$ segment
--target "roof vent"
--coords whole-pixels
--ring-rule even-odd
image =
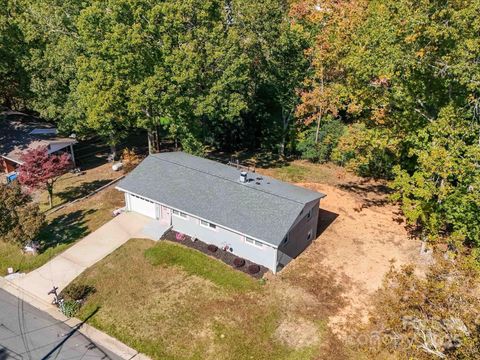
[[[247,173],[246,171],[242,171],[240,174],[239,182],[240,181],[242,183],[246,183],[247,181]]]

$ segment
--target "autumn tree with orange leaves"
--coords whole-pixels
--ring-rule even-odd
[[[306,56],[310,59],[311,67],[311,75],[304,80],[304,89],[301,93],[301,103],[297,108],[296,114],[300,121],[307,126],[316,121],[315,143],[319,141],[319,132],[322,121],[326,115],[336,118],[342,106],[347,106],[349,111],[354,113],[357,107],[356,102],[350,93],[346,90],[345,77],[345,69],[342,61],[346,51],[345,47],[350,41],[355,29],[361,20],[365,9],[365,1],[339,1],[331,0],[320,3],[314,0],[306,0],[293,3],[289,14],[306,29],[309,33],[313,34],[313,46],[306,51]]]

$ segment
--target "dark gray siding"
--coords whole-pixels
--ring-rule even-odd
[[[317,236],[317,230],[320,200],[317,200],[306,205],[302,213],[294,226],[289,230],[287,241],[281,243],[278,249],[278,256],[277,260],[279,268],[285,267],[284,266],[303,252],[312,242]],[[308,236],[309,232],[311,232],[311,236],[309,240]],[[307,216],[310,211],[311,216]]]

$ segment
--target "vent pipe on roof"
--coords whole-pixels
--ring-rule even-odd
[[[240,174],[239,182],[240,181],[242,183],[246,183],[247,181],[247,173],[246,171],[242,171]]]

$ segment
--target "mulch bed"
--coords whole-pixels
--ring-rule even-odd
[[[223,250],[219,248],[214,252],[208,250],[208,245],[200,240],[192,241],[191,237],[184,235],[184,240],[177,240],[176,236],[178,232],[170,230],[162,236],[162,240],[166,240],[184,245],[185,246],[195,249],[207,255],[215,258],[221,261],[235,269],[243,272],[257,279],[261,279],[268,270],[266,267],[257,264],[245,259],[245,264],[241,267],[236,267],[233,262],[238,256],[235,255],[228,251]],[[255,274],[250,274],[248,271],[248,267],[251,265],[257,265],[260,267],[260,271]]]

